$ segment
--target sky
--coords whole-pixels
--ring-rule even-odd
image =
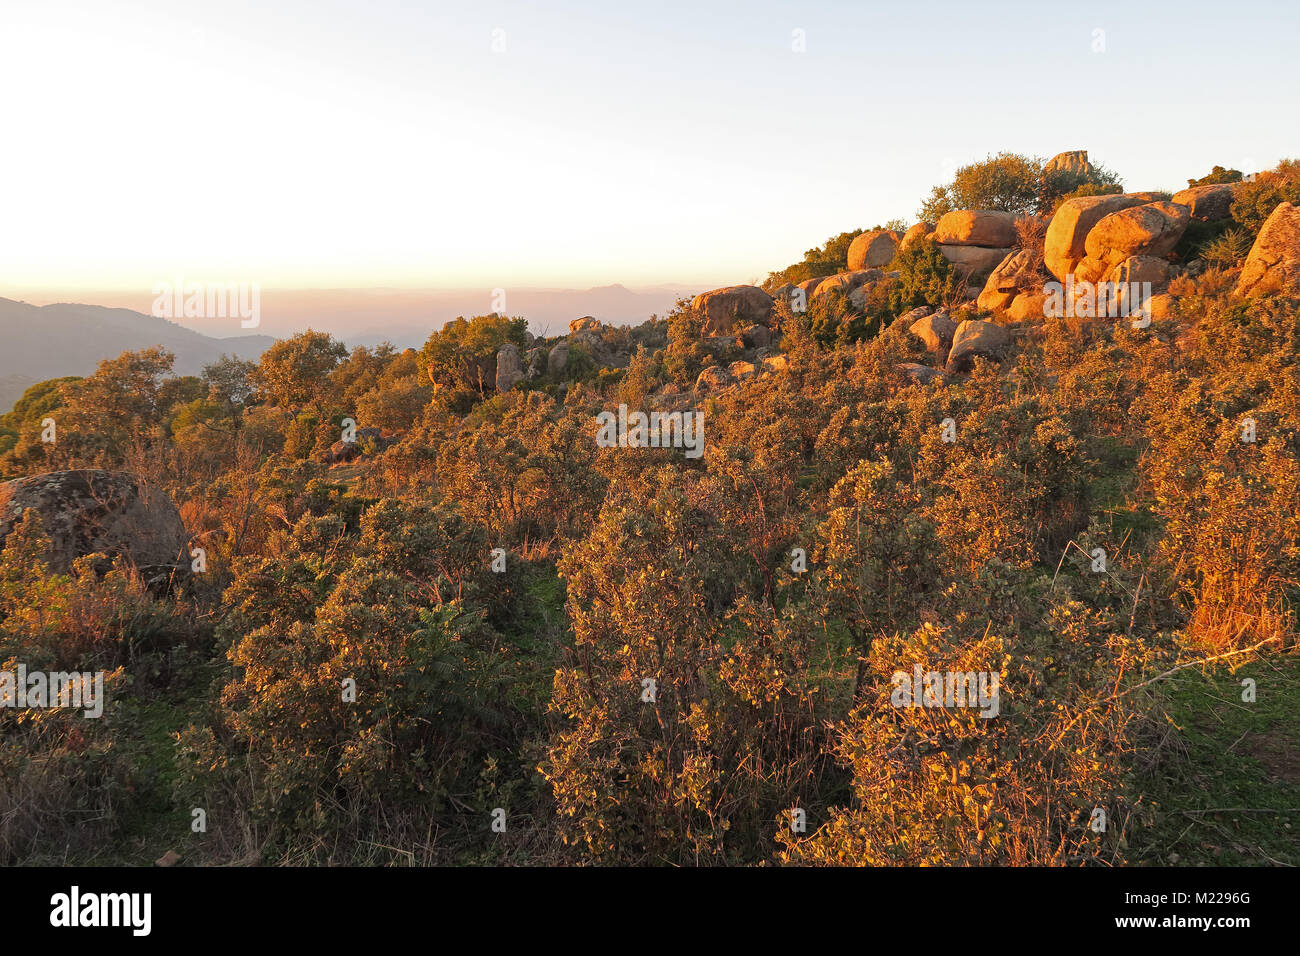
[[[1216,3],[892,2],[424,2],[389,0],[34,0],[0,0],[0,296],[35,300],[93,290],[136,291],[170,279],[255,282],[267,288],[584,288],[601,285],[756,281],[839,232],[914,216],[923,197],[961,165],[1004,149],[1043,157],[1074,148],[1121,174],[1128,189],[1176,189],[1218,164],[1253,172],[1300,153],[1300,6],[1293,1]]]

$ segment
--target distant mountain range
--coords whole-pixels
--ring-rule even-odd
[[[39,306],[0,297],[0,411],[7,411],[28,386],[49,378],[92,373],[102,359],[117,357],[121,352],[161,345],[175,354],[175,371],[179,374],[196,374],[224,353],[254,360],[274,342],[274,337],[261,334],[214,338],[172,322],[127,309],[77,304],[56,304]]]
[[[666,316],[678,299],[712,287],[658,286],[635,290],[616,284],[581,290],[508,289],[501,308],[493,290],[262,290],[260,304],[261,320],[256,333],[217,338],[199,330],[214,328],[212,320],[190,319],[166,320],[123,306],[150,309],[151,299],[120,293],[93,294],[96,299],[113,305],[55,304],[39,306],[0,297],[0,412],[7,411],[28,386],[48,378],[92,373],[100,360],[159,344],[174,352],[177,374],[195,374],[224,353],[254,360],[278,338],[288,337],[309,327],[335,335],[349,346],[372,346],[385,341],[402,348],[422,346],[432,332],[456,317],[482,315],[495,311],[526,317],[535,335],[564,335],[572,319],[589,315],[612,325],[640,324],[652,315]],[[238,321],[226,320],[224,328],[238,328]]]
[[[470,317],[495,312],[527,318],[531,330],[538,335],[566,334],[570,320],[588,315],[612,325],[640,324],[654,314],[665,317],[679,296],[692,295],[704,289],[668,285],[635,290],[618,284],[581,290],[506,289],[503,302],[489,289],[459,290],[401,290],[379,289],[285,290],[263,289],[261,293],[261,322],[257,332],[283,338],[309,327],[326,331],[349,344],[373,346],[384,340],[402,348],[422,346],[432,332],[458,316]],[[179,319],[179,323],[201,331],[208,325],[202,320]],[[137,300],[119,301],[101,298],[97,300],[141,307]]]

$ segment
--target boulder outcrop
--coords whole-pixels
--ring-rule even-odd
[[[1235,290],[1238,295],[1252,295],[1295,287],[1300,283],[1300,208],[1284,201],[1278,205],[1263,224],[1247,258]]]
[[[133,474],[86,469],[47,473],[0,483],[0,542],[7,537],[28,509],[40,516],[44,532],[51,541],[47,559],[54,570],[65,574],[77,558],[100,551],[111,558],[121,557],[140,570],[148,581],[166,580],[177,568],[189,568],[188,534],[177,509],[166,493]]]
[[[1009,333],[1003,328],[991,322],[979,320],[965,320],[957,327],[948,356],[948,371],[952,373],[968,372],[976,358],[995,360],[1003,357],[1011,342]]]
[[[850,273],[887,265],[895,256],[900,238],[896,233],[886,230],[875,230],[858,235],[850,244],[847,254],[847,268]]]
[[[1044,237],[1044,260],[1046,268],[1062,283],[1085,256],[1085,242],[1092,228],[1106,216],[1124,209],[1160,200],[1160,195],[1152,193],[1134,193],[1072,198],[1062,203],[1053,216]]]
[[[524,378],[522,359],[519,349],[512,343],[505,343],[498,351],[496,359],[495,388],[499,392],[504,392],[509,390],[517,383]]]
[[[1063,174],[1086,179],[1094,173],[1094,168],[1088,159],[1088,150],[1072,150],[1057,154],[1044,165],[1043,170],[1044,177]]]
[[[1216,221],[1229,218],[1234,195],[1234,184],[1221,183],[1190,187],[1175,194],[1172,198],[1172,202],[1187,206],[1190,210],[1191,218],[1204,221]]]
[[[1163,258],[1171,253],[1186,229],[1190,218],[1190,208],[1171,202],[1157,202],[1130,207],[1112,212],[1100,219],[1088,233],[1084,243],[1087,257],[1107,264],[1108,269],[1131,257],[1150,257]]]
[[[754,324],[768,324],[773,306],[773,298],[756,286],[740,285],[713,290],[697,295],[692,301],[692,308],[704,319],[704,334],[726,334],[736,325],[747,327]]]

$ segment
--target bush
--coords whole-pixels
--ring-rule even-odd
[[[1210,173],[1198,179],[1188,179],[1188,188],[1192,187],[1211,184],[1222,184],[1240,182],[1243,178],[1242,171],[1234,169],[1227,169],[1219,165],[1215,165]]]
[[[896,257],[894,267],[901,274],[890,288],[888,309],[894,316],[921,305],[941,306],[964,294],[966,279],[955,270],[933,242],[919,241],[911,244]]]
[[[803,260],[777,272],[771,272],[762,287],[771,290],[788,283],[796,284],[811,278],[832,275],[846,270],[848,249],[853,240],[865,231],[858,229],[828,239],[822,246],[805,251]]]
[[[1215,238],[1203,244],[1199,250],[1200,256],[1213,266],[1228,268],[1238,265],[1246,259],[1253,244],[1252,236],[1243,228],[1228,228]]]
[[[1300,205],[1300,160],[1283,160],[1274,170],[1259,173],[1253,182],[1244,183],[1235,190],[1231,211],[1232,220],[1243,227],[1252,239],[1257,235],[1264,222],[1282,201]]]

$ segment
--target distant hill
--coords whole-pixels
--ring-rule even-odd
[[[277,338],[289,337],[309,327],[329,333],[351,346],[371,346],[386,340],[399,347],[422,347],[431,333],[458,316],[470,317],[498,311],[493,289],[296,289],[262,288],[260,301],[261,321],[256,333]],[[609,325],[637,325],[653,314],[666,317],[678,298],[744,280],[734,276],[730,282],[722,280],[690,286],[671,284],[632,288],[620,284],[584,289],[507,288],[503,311],[509,316],[524,315],[535,335],[566,333],[570,320],[589,315]],[[104,290],[81,295],[106,306],[148,311],[151,299],[145,293]],[[213,330],[209,320],[176,318],[176,325],[204,334]],[[37,301],[49,301],[54,295],[35,295]]]
[[[101,360],[118,356],[121,352],[161,345],[174,353],[176,374],[196,374],[224,353],[255,359],[275,341],[267,335],[242,335],[225,338],[207,336],[167,320],[126,309],[77,304],[54,304],[41,307],[0,297],[0,411],[7,411],[29,385],[46,379],[69,375],[85,375],[93,372]]]
[[[0,413],[10,410],[15,403],[31,385],[35,384],[38,380],[26,375],[10,374],[0,376]]]

